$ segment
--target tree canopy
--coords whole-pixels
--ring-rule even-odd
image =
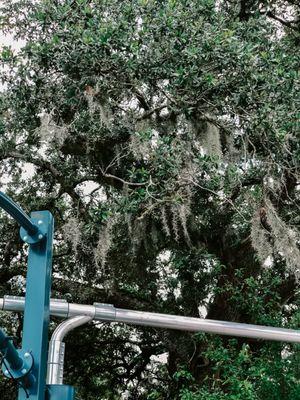
[[[300,10],[298,1],[272,0],[265,1],[247,0],[136,0],[132,1],[102,0],[2,0],[0,26],[3,34],[10,33],[25,43],[18,52],[7,45],[0,49],[2,89],[0,96],[0,172],[2,188],[27,210],[48,209],[54,214],[56,225],[52,297],[83,303],[108,302],[118,307],[198,317],[295,328],[299,328],[299,224],[299,170],[300,152],[299,129],[299,32]],[[78,387],[78,399],[263,400],[300,400],[299,346],[251,340],[103,323],[72,332],[67,340],[66,381]],[[26,270],[26,247],[22,247],[17,226],[5,215],[0,213],[0,294],[23,294]],[[2,314],[0,323],[20,339],[22,316]],[[1,376],[0,383],[3,400],[12,399],[15,388]]]

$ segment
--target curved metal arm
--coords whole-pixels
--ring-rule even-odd
[[[91,321],[92,317],[86,315],[82,315],[80,316],[76,316],[68,319],[62,322],[55,330],[52,335],[51,340],[52,341],[63,341],[64,338],[68,333],[76,328],[81,326]]]
[[[0,207],[2,208],[8,213],[31,235],[35,235],[38,231],[39,230],[37,225],[36,225],[31,221],[29,216],[14,202],[6,195],[2,192],[0,190]]]
[[[63,385],[64,360],[65,344],[63,341],[64,337],[72,330],[89,322],[92,321],[92,317],[87,315],[81,315],[70,318],[64,321],[57,327],[52,335],[49,345],[48,363],[47,378],[47,385]]]

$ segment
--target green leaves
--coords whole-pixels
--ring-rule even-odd
[[[5,62],[9,61],[11,60],[13,56],[13,52],[11,48],[12,47],[7,46],[3,46],[1,49],[1,60]]]
[[[54,291],[56,297],[72,296],[75,302],[108,301],[120,307],[199,317],[199,311],[209,318],[298,327],[298,284],[291,275],[282,251],[277,251],[273,241],[288,243],[276,237],[288,238],[297,252],[299,216],[299,199],[298,80],[299,59],[295,33],[280,28],[258,2],[243,2],[245,10],[235,2],[204,0],[137,0],[129,2],[113,0],[3,1],[1,7],[1,27],[27,42],[18,52],[4,46],[1,51],[2,80],[4,84],[0,114],[1,153],[0,176],[4,181],[9,173],[8,190],[20,197],[25,208],[49,208],[56,217],[56,255]],[[126,392],[131,399],[209,400],[278,400],[299,398],[296,348],[243,340],[234,341],[200,334],[193,336],[183,333],[107,325],[86,331],[78,342],[70,340],[70,368],[67,372],[69,381],[78,381],[80,397],[89,400],[101,398],[118,399]],[[11,230],[3,228],[0,257],[13,273],[20,256],[14,245],[8,251],[5,242],[18,243]],[[271,265],[266,272],[254,249],[266,249]],[[78,358],[77,343],[87,343],[88,362]],[[270,223],[265,207],[272,202],[277,223]],[[269,4],[284,19],[281,0]],[[5,295],[12,281],[2,278],[0,289]],[[166,364],[157,363],[154,356],[165,353]],[[24,166],[30,165],[31,175],[24,175]],[[70,230],[70,220],[78,228]]]

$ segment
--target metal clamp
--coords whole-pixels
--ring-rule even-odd
[[[101,303],[96,303],[96,302],[92,304],[95,306],[95,319],[97,319],[105,321],[115,321],[116,319],[116,311],[115,307],[111,304]]]

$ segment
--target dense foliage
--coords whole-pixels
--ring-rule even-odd
[[[0,50],[2,89],[0,97],[0,171],[2,188],[27,210],[48,209],[54,214],[56,223],[53,288],[52,296],[82,303],[107,302],[119,307],[198,317],[299,328],[299,173],[300,147],[297,114],[299,110],[299,6],[297,1],[133,0],[3,0],[1,7],[1,30],[25,42],[19,52],[5,45]],[[99,324],[70,334],[67,341],[66,381],[78,387],[78,399],[263,400],[300,400],[299,348],[295,345],[117,325]],[[15,224],[6,215],[0,214],[0,294],[23,294],[26,269],[26,246],[22,247]],[[3,315],[0,322],[20,339],[21,316]],[[11,400],[16,389],[1,377],[1,399]]]

